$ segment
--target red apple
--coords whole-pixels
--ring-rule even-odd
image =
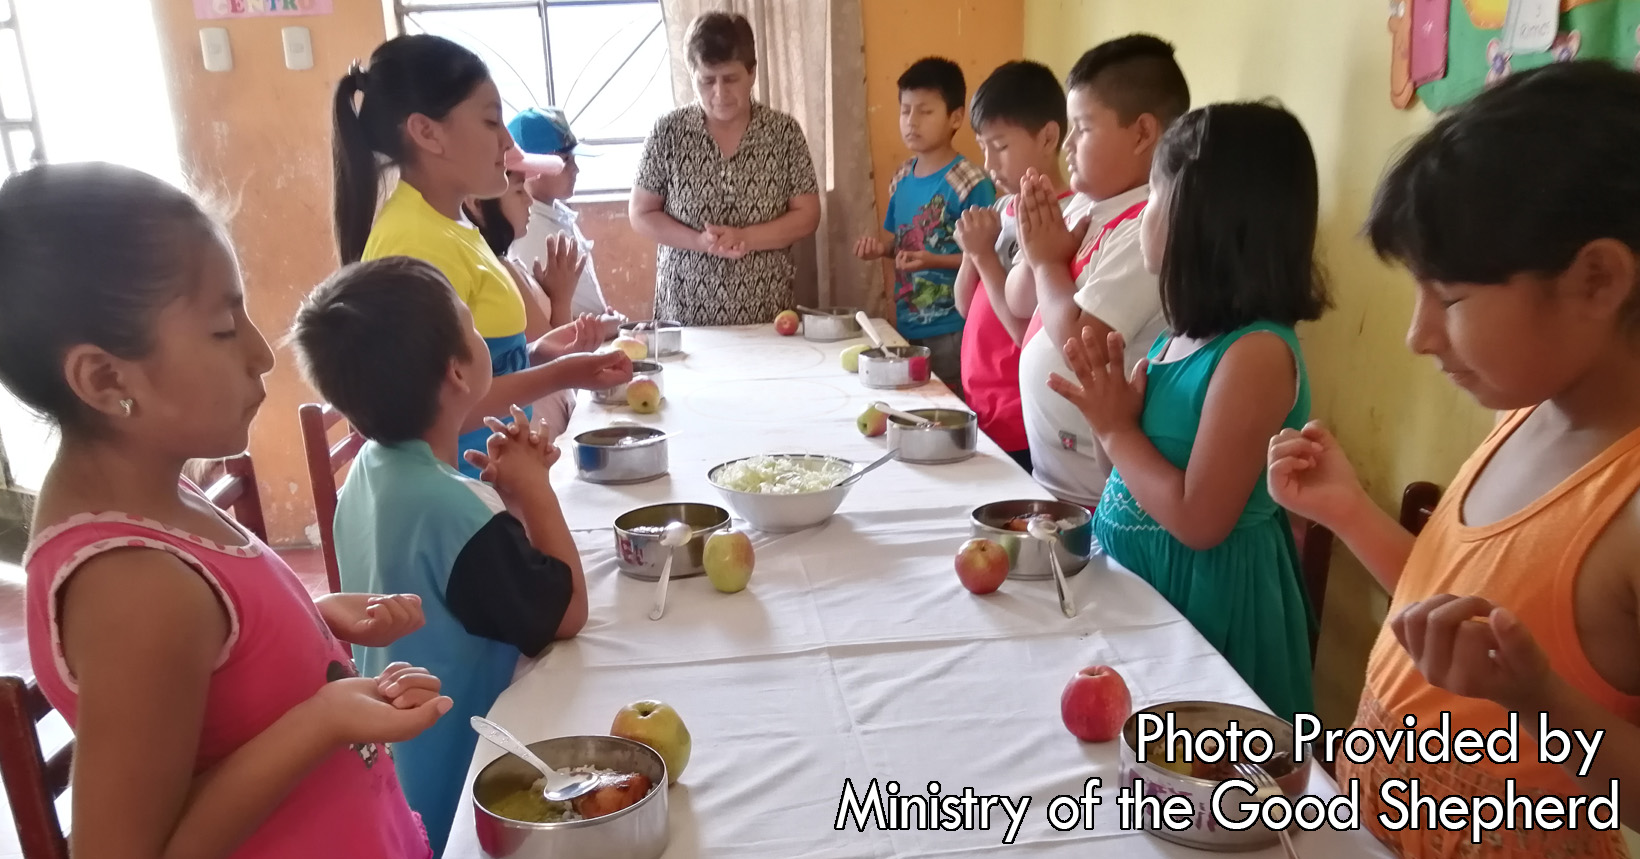
[[[797,313],[791,310],[784,310],[775,317],[774,326],[777,333],[783,336],[793,336],[799,331],[800,319]]]
[[[1122,677],[1112,667],[1100,665],[1082,669],[1066,686],[1061,697],[1062,718],[1068,730],[1084,742],[1106,742],[1117,738],[1131,712],[1132,705],[1130,693]]]
[[[1009,559],[1006,551],[999,544],[987,539],[971,539],[960,548],[955,559],[955,570],[964,587],[975,594],[988,594],[997,590],[1007,577],[1009,570]]]

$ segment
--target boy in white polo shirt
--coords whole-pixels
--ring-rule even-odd
[[[1035,478],[1056,497],[1091,508],[1097,506],[1111,467],[1079,410],[1047,386],[1050,374],[1072,377],[1061,352],[1065,342],[1090,327],[1102,335],[1114,329],[1126,338],[1126,364],[1130,370],[1165,329],[1157,277],[1146,272],[1139,243],[1140,216],[1149,196],[1148,180],[1153,150],[1168,126],[1189,109],[1189,89],[1168,43],[1149,35],[1131,35],[1104,43],[1082,55],[1066,79],[1069,132],[1065,144],[1072,188],[1093,202],[1073,229],[1067,227],[1049,179],[1032,173],[1022,183],[1019,231],[1022,248],[1029,265],[1016,267],[1008,289],[1010,304],[1028,310],[1033,295],[1036,310],[1026,334],[1020,361],[1021,400]]]

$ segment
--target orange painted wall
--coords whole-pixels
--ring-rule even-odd
[[[971,97],[974,88],[999,64],[1024,57],[1024,0],[897,0],[863,0],[862,5],[870,145],[878,205],[877,216],[880,224],[888,198],[888,184],[899,165],[910,155],[899,136],[897,78],[915,60],[932,55],[944,56],[962,67]],[[972,133],[966,125],[955,141],[958,150],[978,163],[980,155]],[[884,263],[885,286],[890,272]]]
[[[366,56],[384,37],[383,6],[373,0],[337,0],[332,15],[203,22],[195,20],[192,0],[152,0],[185,172],[201,188],[224,193],[236,206],[230,228],[240,260],[250,314],[271,342],[284,334],[303,295],[336,267],[331,218],[330,102],[333,86],[353,58]],[[303,542],[305,527],[312,522],[311,499],[296,421],[296,406],[313,398],[287,353],[281,352],[275,369],[266,379],[268,397],[252,429],[251,442],[271,537],[276,543]],[[198,32],[201,26],[224,26],[229,32],[234,68],[214,74],[203,69]],[[315,62],[313,69],[292,72],[284,67],[280,29],[285,26],[306,26],[311,32]]]

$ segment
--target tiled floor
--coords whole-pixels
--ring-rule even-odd
[[[25,635],[24,606],[24,576],[18,562],[26,539],[21,530],[0,524],[0,674],[31,676]],[[316,549],[298,549],[279,552],[310,591],[317,595],[328,591],[322,557]],[[22,859],[9,806],[0,792],[0,859]],[[41,728],[48,746],[54,746],[67,737],[67,727],[54,717]],[[58,812],[66,816],[67,808],[64,802]]]

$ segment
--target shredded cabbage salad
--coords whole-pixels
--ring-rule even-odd
[[[797,494],[822,491],[831,488],[848,476],[852,470],[849,465],[829,460],[803,459],[775,456],[756,456],[727,465],[718,471],[714,480],[720,486],[742,492],[762,494]]]

